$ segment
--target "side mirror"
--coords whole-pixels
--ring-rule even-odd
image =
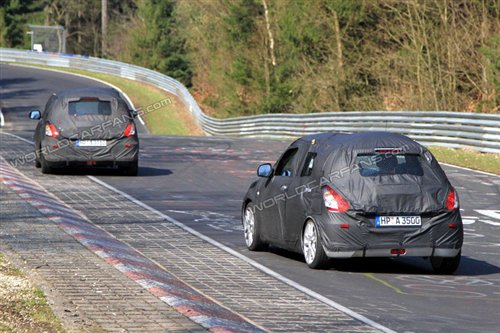
[[[130,110],[130,114],[131,114],[133,118],[137,118],[139,113],[138,112],[137,110]]]
[[[29,118],[34,120],[38,120],[41,119],[41,112],[38,110],[32,110],[29,114]]]
[[[257,170],[257,175],[260,177],[269,177],[272,175],[273,169],[271,165],[272,164],[266,163],[261,165],[260,165]]]

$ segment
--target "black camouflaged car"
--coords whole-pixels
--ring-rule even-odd
[[[438,163],[427,149],[405,136],[384,132],[354,134],[333,134],[329,133],[306,136],[292,143],[275,164],[261,164],[257,171],[259,179],[252,183],[244,199],[242,218],[246,245],[251,250],[263,249],[268,244],[303,253],[307,264],[312,268],[323,267],[329,258],[372,257],[429,257],[435,272],[452,274],[459,265],[463,240],[463,230],[457,194]]]
[[[122,170],[125,175],[136,175],[138,171],[138,164],[139,142],[134,121],[134,112],[129,109],[128,105],[119,92],[111,88],[96,88],[92,87],[68,90],[52,95],[49,99],[43,112],[36,110],[30,112],[29,118],[39,120],[34,135],[36,158],[36,166],[41,168],[43,173],[49,173],[58,168],[72,167],[113,168]]]

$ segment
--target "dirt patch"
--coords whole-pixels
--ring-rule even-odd
[[[64,332],[61,324],[48,305],[45,296],[41,290],[31,285],[30,281],[17,269],[0,254],[0,332]]]

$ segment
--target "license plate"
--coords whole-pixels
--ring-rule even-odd
[[[375,221],[375,227],[410,227],[421,226],[421,216],[376,216]]]
[[[105,147],[107,144],[106,140],[77,140],[76,142],[76,146],[79,147]]]

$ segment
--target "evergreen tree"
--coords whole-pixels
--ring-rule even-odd
[[[136,32],[135,41],[136,46],[132,54],[133,60],[137,63],[168,75],[180,81],[189,87],[191,84],[192,73],[186,55],[185,40],[177,30],[176,21],[174,14],[175,8],[175,0],[147,0],[139,3],[139,10],[144,22],[144,27],[138,32]]]
[[[1,35],[0,40],[5,47],[27,47],[25,35],[27,28],[26,15],[35,12],[42,10],[47,1],[41,0],[0,0],[0,14],[1,16],[0,21]]]

